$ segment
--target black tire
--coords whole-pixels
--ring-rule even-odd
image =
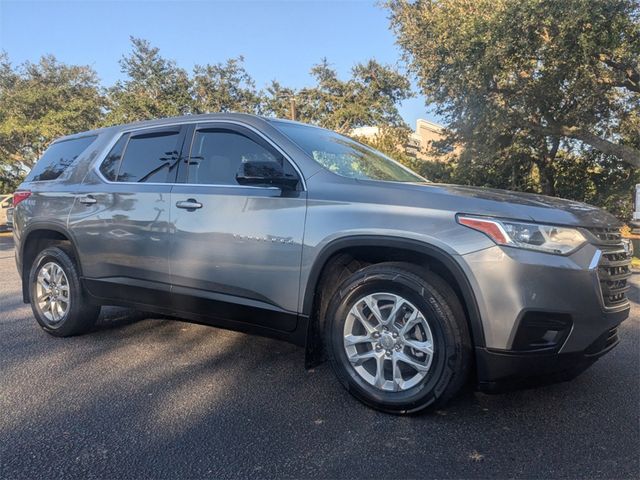
[[[73,336],[88,332],[93,329],[100,313],[100,306],[90,303],[87,299],[81,285],[79,272],[73,258],[66,250],[64,246],[49,247],[38,254],[31,267],[29,277],[29,289],[30,301],[33,313],[39,325],[49,334],[60,337]],[[42,267],[51,263],[58,265],[62,270],[67,280],[69,292],[69,303],[67,309],[60,319],[54,322],[46,316],[45,312],[38,306],[37,293],[37,283],[38,275]]]
[[[466,384],[472,361],[470,335],[463,309],[455,293],[447,283],[434,273],[401,262],[387,262],[366,267],[352,274],[339,287],[330,300],[326,318],[325,342],[332,367],[341,383],[351,394],[364,403],[376,409],[395,414],[413,413],[430,407],[436,408],[445,404]],[[417,308],[428,324],[433,338],[433,353],[429,369],[419,383],[405,390],[393,391],[382,390],[366,381],[350,363],[344,345],[344,325],[350,310],[361,299],[375,292],[385,292],[401,296]],[[397,347],[404,352],[404,346]]]

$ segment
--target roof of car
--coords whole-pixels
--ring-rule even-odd
[[[125,124],[121,124],[77,133],[61,137],[55,140],[55,142],[68,140],[97,134],[108,131],[116,131],[127,130],[133,128],[143,128],[181,123],[200,122],[210,120],[234,120],[256,126],[265,121],[270,122],[274,120],[302,124],[302,123],[270,117],[266,117],[243,113],[227,112],[229,113],[211,113],[160,118],[158,119],[139,121]]]

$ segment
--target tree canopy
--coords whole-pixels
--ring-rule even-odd
[[[104,100],[100,93],[97,76],[89,66],[72,66],[63,64],[50,55],[42,57],[38,63],[27,63],[14,68],[4,52],[0,56],[0,188],[4,189],[13,187],[40,156],[51,140],[59,136],[93,128],[99,125],[103,117]]]
[[[52,56],[43,56],[38,63],[11,64],[7,53],[0,54],[0,189],[13,189],[43,150],[56,137],[101,126],[182,114],[234,111],[297,119],[350,135],[356,127],[377,126],[379,134],[372,138],[359,138],[435,180],[555,194],[604,206],[622,217],[630,215],[630,188],[640,181],[637,165],[640,148],[639,6],[631,0],[420,0],[416,1],[390,0],[387,4],[398,40],[421,92],[447,123],[447,142],[463,146],[449,163],[425,162],[410,157],[403,151],[411,131],[399,114],[400,103],[413,95],[409,78],[396,67],[369,60],[355,64],[345,79],[324,58],[312,68],[310,85],[295,88],[277,79],[258,89],[241,56],[184,69],[145,40],[131,37],[131,50],[120,58],[122,78],[111,86],[101,86],[92,67],[62,64]]]
[[[182,115],[191,112],[192,101],[190,89],[191,83],[187,72],[183,69],[178,67],[174,61],[163,58],[160,54],[159,49],[150,45],[148,41],[142,39],[131,37],[133,50],[129,55],[123,56],[120,61],[121,71],[125,76],[124,80],[116,82],[114,86],[108,89],[107,97],[108,101],[108,112],[105,119],[106,124],[117,124],[153,118]]]
[[[438,114],[447,120],[449,140],[465,146],[457,165],[458,180],[528,190],[539,188],[548,195],[563,192],[563,180],[556,178],[570,170],[575,174],[614,168],[639,181],[636,170],[640,165],[640,5],[633,0],[392,0],[387,3],[398,42],[428,104],[435,105]]]
[[[254,80],[245,68],[243,56],[216,63],[197,65],[189,72],[163,56],[159,50],[144,39],[131,37],[131,51],[121,57],[120,63],[122,78],[109,88],[100,86],[96,73],[90,66],[65,65],[51,56],[43,56],[37,64],[12,65],[6,52],[0,53],[0,186],[2,190],[14,188],[28,169],[52,140],[59,136],[97,127],[155,118],[197,113],[234,111],[290,118],[294,103],[297,119],[347,133],[356,126],[381,124],[405,127],[398,111],[398,103],[411,94],[409,82],[394,69],[372,60],[354,66],[350,79],[341,80],[326,58],[310,70],[315,85],[298,89],[283,86],[275,80],[263,90],[256,89]]]
[[[225,63],[209,64],[203,66],[197,65],[194,69],[192,82],[193,108],[193,113],[218,112],[229,112],[233,111],[259,114],[262,108],[261,103],[262,99],[260,93],[256,89],[254,81],[243,65],[244,59],[241,55],[237,58],[228,59]]]
[[[293,101],[297,120],[322,126],[344,134],[360,126],[377,125],[400,127],[406,126],[399,113],[398,108],[400,102],[412,96],[410,82],[394,69],[371,60],[364,64],[358,64],[353,67],[350,79],[341,80],[326,58],[310,70],[316,84],[312,87],[299,89],[283,88],[276,80],[268,87],[265,102],[265,113],[277,116],[290,116]]]

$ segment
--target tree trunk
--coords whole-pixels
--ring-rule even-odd
[[[555,173],[551,165],[541,162],[537,162],[538,167],[540,175],[540,184],[543,195],[556,196],[555,181]]]
[[[562,136],[579,140],[608,155],[612,155],[624,162],[636,168],[640,168],[640,150],[629,145],[615,143],[600,137],[582,128],[559,125],[555,125],[547,127],[534,123],[529,122],[526,126],[535,132],[540,134],[558,137]]]
[[[553,164],[559,148],[560,140],[559,138],[551,138],[551,149],[548,149],[547,144],[547,140],[543,139],[540,156],[536,164],[537,164],[540,176],[540,186],[544,195],[552,196],[556,196],[555,181],[555,172],[553,168]]]

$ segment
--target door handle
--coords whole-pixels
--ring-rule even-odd
[[[83,204],[88,205],[96,204],[97,202],[97,200],[91,195],[87,195],[85,196],[81,196],[78,201]]]
[[[176,202],[176,207],[178,208],[185,209],[189,211],[193,211],[196,209],[202,208],[203,204],[199,202],[194,199],[191,198],[185,201],[180,201]]]

